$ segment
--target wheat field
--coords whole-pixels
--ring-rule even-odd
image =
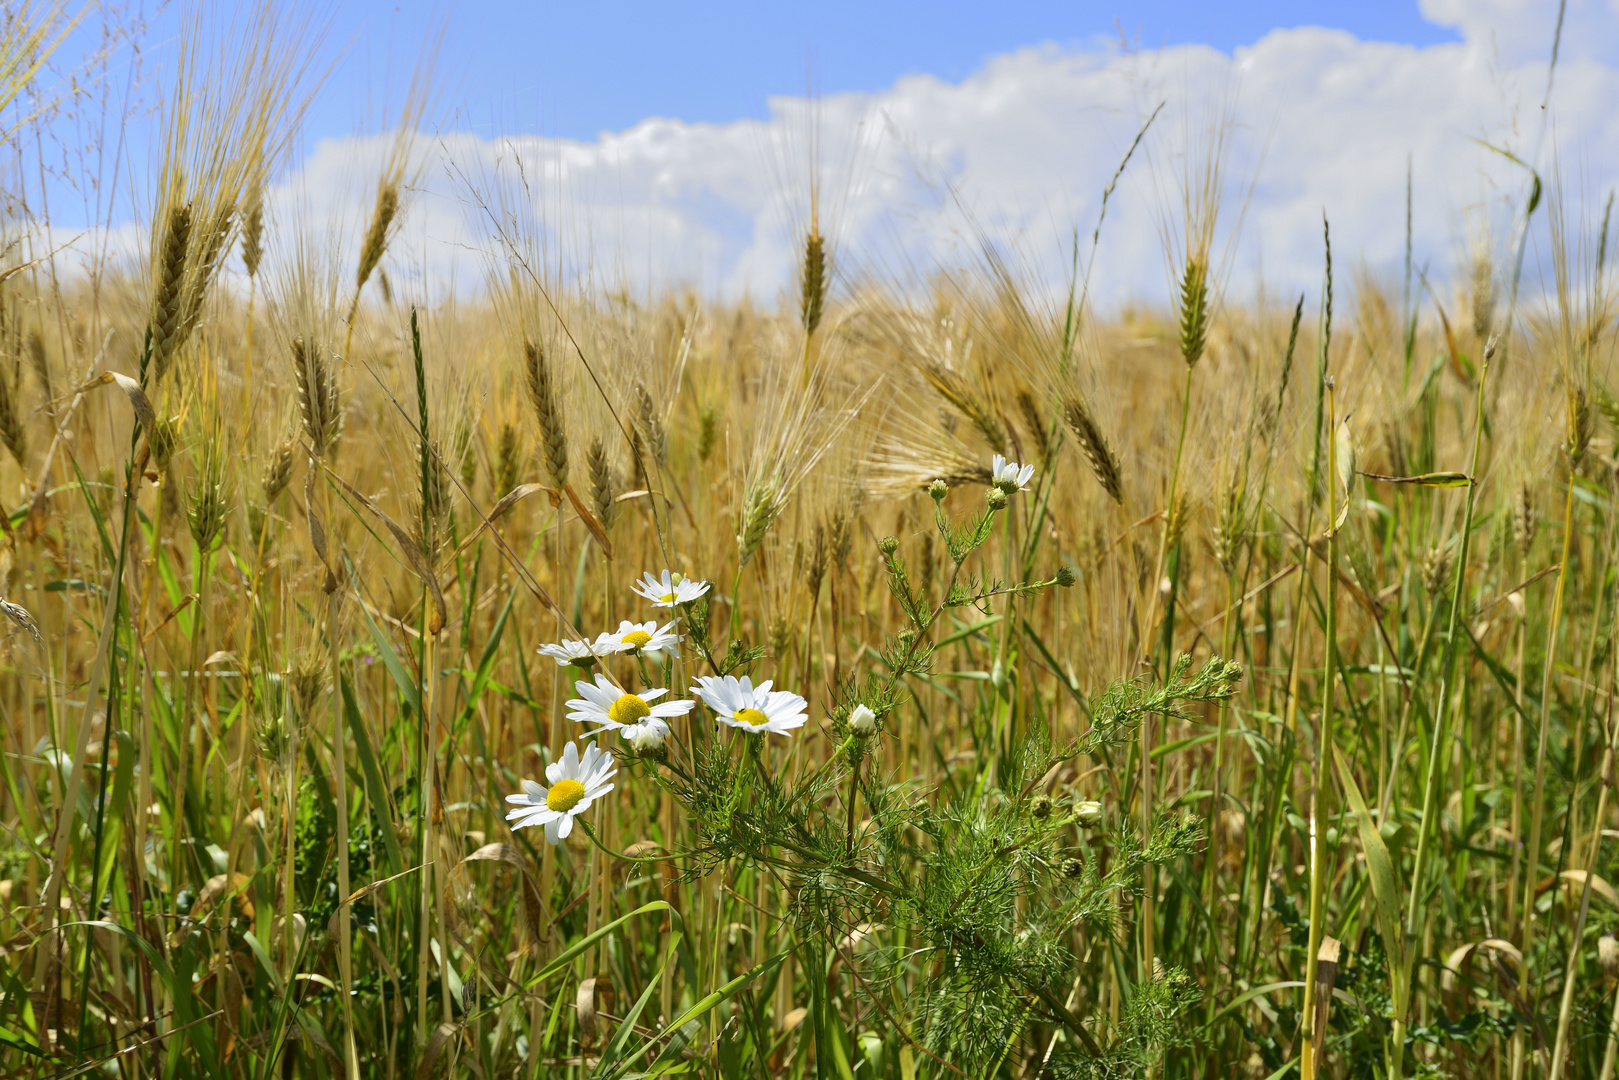
[[[1222,254],[1241,217],[1220,123],[1188,144],[1162,228],[1173,291],[1111,314],[1094,308],[1082,241],[1068,279],[1049,281],[994,244],[908,288],[845,272],[815,185],[806,185],[793,290],[777,303],[593,288],[558,271],[516,186],[468,184],[485,215],[485,280],[454,295],[412,295],[395,241],[413,208],[428,80],[415,83],[363,217],[342,230],[301,228],[296,203],[270,203],[310,93],[306,27],[262,7],[233,25],[229,52],[199,16],[172,77],[139,258],[68,262],[32,210],[8,216],[0,277],[0,711],[0,1069],[12,1076],[293,1077],[1194,1077],[1613,1076],[1619,1037],[1619,903],[1614,784],[1619,416],[1608,202],[1582,203],[1553,166],[1525,172],[1509,230],[1477,242],[1444,282],[1334,270],[1325,221],[1320,278],[1240,301]],[[68,21],[59,7],[22,7],[0,27],[0,107],[28,94]]]

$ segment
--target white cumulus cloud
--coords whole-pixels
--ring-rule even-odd
[[[1166,106],[1115,194],[1102,235],[1094,289],[1104,302],[1166,295],[1159,224],[1174,204],[1184,154],[1225,107],[1235,119],[1230,141],[1226,222],[1243,224],[1231,266],[1232,289],[1311,287],[1320,277],[1322,215],[1330,218],[1338,264],[1391,272],[1404,257],[1408,161],[1411,175],[1413,246],[1417,262],[1446,277],[1462,249],[1488,228],[1500,250],[1525,174],[1484,143],[1529,156],[1535,145],[1557,7],[1555,0],[1422,0],[1426,17],[1459,30],[1462,42],[1419,47],[1362,41],[1345,32],[1314,28],[1278,30],[1230,55],[1195,45],[1131,54],[1103,44],[1077,51],[1042,45],[995,57],[961,83],[911,76],[880,93],[772,100],[770,120],[701,125],[656,118],[588,142],[519,134],[491,138],[454,132],[422,141],[423,172],[390,272],[434,286],[476,287],[489,265],[491,211],[520,218],[545,241],[546,264],[607,287],[650,288],[683,282],[720,295],[773,300],[794,274],[794,228],[805,220],[810,137],[818,140],[823,218],[850,273],[898,275],[967,257],[982,236],[1016,253],[1049,281],[1061,280],[1077,232],[1086,249],[1104,188],[1145,116],[1161,100]],[[1619,1],[1570,0],[1543,162],[1556,153],[1571,194],[1595,206],[1619,169]],[[283,203],[318,221],[345,221],[353,239],[367,210],[386,139],[322,142],[279,190]]]

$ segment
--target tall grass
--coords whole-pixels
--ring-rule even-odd
[[[1093,315],[1077,249],[1072,281],[1029,281],[993,246],[915,295],[849,283],[814,209],[792,295],[777,308],[602,294],[552,278],[505,214],[491,217],[488,290],[427,305],[381,287],[409,201],[419,89],[361,222],[313,236],[265,202],[298,113],[270,107],[306,83],[302,31],[263,12],[236,27],[250,64],[231,67],[191,40],[165,115],[166,155],[151,190],[149,258],[139,274],[100,267],[94,289],[11,261],[0,275],[0,491],[22,492],[0,520],[4,743],[0,764],[0,1066],[8,1075],[271,1076],[1208,1076],[1611,1075],[1619,1033],[1613,785],[1619,473],[1609,215],[1575,207],[1555,176],[1532,182],[1507,251],[1476,237],[1455,295],[1332,276],[1283,307],[1223,300],[1213,236],[1220,181],[1193,168],[1170,248],[1175,295],[1107,321]],[[557,845],[506,818],[527,780],[564,793],[566,752],[608,750],[616,773]],[[0,92],[56,34],[50,7],[0,28]],[[1516,269],[1533,215],[1547,215],[1551,289],[1520,295]],[[608,718],[664,724],[596,732],[570,718],[594,675],[610,682]],[[714,689],[725,675],[775,684],[754,713]]]

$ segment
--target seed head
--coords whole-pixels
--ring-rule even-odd
[[[616,500],[612,468],[602,439],[598,436],[593,438],[587,452],[587,469],[589,476],[594,513],[604,527],[611,527],[617,519],[620,508]]]
[[[813,527],[811,540],[804,566],[804,577],[806,588],[810,595],[812,603],[818,598],[820,587],[828,567],[829,554],[828,543],[828,532],[823,521],[817,521]]]
[[[1583,388],[1576,388],[1568,397],[1567,436],[1563,449],[1571,465],[1577,467],[1589,446],[1593,428],[1589,399]]]
[[[314,710],[327,687],[327,668],[321,657],[313,652],[305,652],[298,656],[285,676],[300,723],[308,723],[313,716]]]
[[[897,549],[899,545],[897,538],[888,535],[880,540],[878,546],[880,552],[885,556],[891,556]]]
[[[824,239],[813,224],[806,235],[803,266],[801,272],[801,322],[807,336],[813,335],[821,320],[827,288],[827,259]]]
[[[1528,482],[1520,483],[1517,501],[1514,508],[1513,525],[1514,538],[1524,558],[1527,558],[1533,543],[1537,520],[1534,511],[1532,489]]]
[[[497,498],[513,490],[517,486],[522,458],[521,437],[517,427],[510,423],[503,423],[500,428],[497,453],[492,480]]]
[[[660,466],[667,465],[667,435],[661,419],[658,415],[655,401],[643,384],[637,382],[634,387],[637,409],[637,421],[653,460]]]
[[[780,512],[781,504],[776,497],[775,485],[767,479],[761,479],[746,493],[741,521],[741,529],[737,535],[741,564],[745,566],[755,553]]]
[[[1497,294],[1489,250],[1485,244],[1479,244],[1474,250],[1471,278],[1471,300],[1473,329],[1476,339],[1481,343],[1486,341],[1493,325],[1493,317]]]
[[[1030,803],[1030,815],[1036,819],[1041,820],[1049,818],[1053,812],[1054,802],[1049,795],[1039,794]]]
[[[791,625],[785,617],[778,615],[771,621],[768,632],[768,639],[769,655],[776,657],[782,657],[786,656],[791,645]]]
[[[847,571],[853,544],[852,516],[844,509],[840,508],[831,516],[828,527],[828,532],[832,565],[840,571]]]
[[[55,396],[47,351],[42,336],[38,330],[31,330],[27,336],[26,347],[28,359],[48,403],[54,400]],[[47,403],[45,407],[48,415],[55,416],[55,406]]]
[[[1195,366],[1205,350],[1209,311],[1209,301],[1206,261],[1200,257],[1188,258],[1183,274],[1180,293],[1180,347],[1183,360],[1189,367]]]
[[[182,299],[187,255],[192,229],[192,209],[190,203],[177,203],[171,207],[165,226],[155,277],[150,318],[151,334],[151,359],[155,378],[161,379],[178,347],[178,337],[184,318]]]
[[[1186,511],[1186,503],[1184,497],[1177,497],[1176,501],[1170,506],[1165,525],[1168,548],[1172,549],[1180,544],[1184,536],[1187,516]]]
[[[216,436],[210,436],[203,447],[196,474],[187,493],[186,513],[188,526],[199,551],[209,552],[222,534],[229,505],[224,467],[225,453]]]
[[[243,266],[250,278],[256,278],[263,255],[264,212],[262,182],[256,182],[249,189],[244,206],[242,248]]]
[[[336,442],[342,427],[342,414],[338,384],[329,368],[326,350],[319,343],[307,342],[300,337],[293,340],[290,349],[305,433],[316,456],[324,456]]]
[[[1063,415],[1070,429],[1074,434],[1098,482],[1115,503],[1122,504],[1122,480],[1118,461],[1084,402],[1076,396],[1068,399],[1064,404]]]
[[[399,192],[396,184],[384,183],[379,186],[373,213],[362,248],[356,275],[356,294],[363,288],[385,252],[391,227],[398,212]]]
[[[295,444],[289,439],[273,451],[262,479],[262,490],[266,506],[271,503],[289,486],[294,464],[295,452]]]
[[[1058,569],[1055,576],[1055,583],[1062,588],[1072,588],[1077,584],[1078,574],[1072,566],[1063,566]]]
[[[17,406],[13,387],[11,381],[0,373],[0,440],[10,452],[18,464],[26,469],[27,443],[26,432],[20,411]]]
[[[1429,550],[1425,557],[1422,572],[1423,586],[1431,598],[1437,598],[1444,593],[1450,585],[1452,558],[1449,548],[1443,544]]]
[[[1083,875],[1084,865],[1078,858],[1069,857],[1063,860],[1061,864],[1061,871],[1064,877],[1070,879],[1076,879]]]
[[[1234,483],[1224,491],[1220,501],[1217,518],[1211,534],[1211,547],[1217,563],[1228,577],[1234,573],[1246,535],[1244,507],[1244,494],[1239,486]]]
[[[712,454],[717,442],[718,428],[718,409],[711,404],[704,404],[699,411],[699,427],[697,445],[698,456],[700,461],[706,462]]]
[[[254,733],[255,746],[259,755],[279,767],[284,767],[286,757],[291,741],[289,727],[284,716],[277,715],[260,720],[255,726]]]
[[[542,347],[532,341],[524,341],[528,390],[541,434],[543,458],[547,473],[554,487],[560,490],[566,484],[568,473],[567,441],[553,371]]]

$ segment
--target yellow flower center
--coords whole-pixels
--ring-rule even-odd
[[[677,598],[676,593],[672,592],[663,594],[661,598],[662,602],[667,604],[675,602]]]
[[[735,721],[757,728],[768,723],[769,719],[764,712],[753,708],[743,708],[735,711],[732,717]]]
[[[585,789],[582,783],[573,779],[562,779],[550,788],[546,798],[547,809],[565,813],[575,807],[584,797]]]
[[[652,635],[644,631],[639,630],[624,634],[622,641],[636,649],[644,648],[652,639]]]
[[[623,694],[607,708],[607,716],[613,722],[622,725],[630,725],[652,714],[649,706],[641,697],[631,694]]]

